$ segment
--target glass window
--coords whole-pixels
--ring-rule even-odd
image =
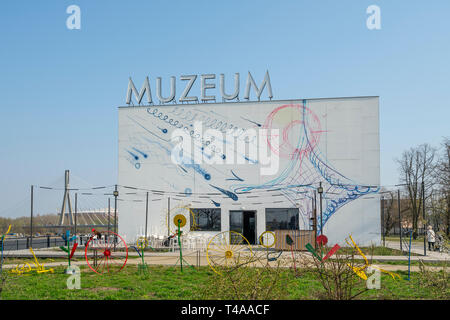
[[[299,212],[298,208],[275,208],[271,209],[266,207],[266,230],[270,231],[277,230],[299,230]]]
[[[243,233],[243,212],[241,211],[230,211],[230,231],[238,232],[239,233]]]
[[[198,209],[191,209],[193,214],[191,217],[190,222],[191,230],[200,231],[221,231],[221,209],[215,208],[211,209],[207,208],[206,209],[202,209],[196,208]]]

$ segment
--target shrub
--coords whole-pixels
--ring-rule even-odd
[[[316,258],[308,256],[304,256],[302,260],[302,265],[311,270],[314,275],[319,281],[322,286],[323,290],[315,293],[316,297],[320,299],[333,300],[350,300],[355,298],[369,289],[366,288],[358,291],[358,284],[362,281],[351,268],[358,267],[355,261],[355,257],[353,253],[349,254],[343,254],[338,251],[330,258],[323,262]],[[328,252],[329,248],[324,247],[323,251]]]
[[[213,288],[213,292],[205,292],[205,295],[215,299],[250,300],[282,299],[287,297],[287,289],[288,277],[287,273],[282,271],[281,264],[280,260],[274,265],[262,264],[261,268],[250,265],[258,261],[253,261],[244,265],[237,266],[233,268],[220,269],[221,275],[216,274],[212,277],[211,282],[207,288]]]
[[[423,261],[424,260],[419,260],[419,264],[420,272],[417,274],[418,278],[418,289],[425,287],[431,289],[438,299],[442,298],[447,300],[450,296],[450,291],[449,284],[450,278],[446,269],[446,266],[444,265],[441,270],[436,271],[432,271],[428,270]]]

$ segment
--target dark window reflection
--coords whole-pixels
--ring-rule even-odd
[[[216,208],[212,209],[191,209],[193,213],[194,217],[191,216],[190,222],[191,230],[202,231],[221,231],[221,209]],[[195,218],[195,224],[193,223]]]
[[[270,231],[277,230],[299,230],[299,212],[298,208],[291,208],[287,209],[277,208],[272,209],[266,208],[266,230]]]

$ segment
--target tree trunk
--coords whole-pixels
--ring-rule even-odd
[[[449,236],[450,234],[450,194],[448,194],[447,197],[447,203],[446,220],[446,235]]]
[[[412,213],[414,214],[413,219],[413,239],[416,240],[418,236],[418,217],[416,213]]]

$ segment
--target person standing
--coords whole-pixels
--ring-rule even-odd
[[[434,252],[434,248],[436,236],[434,231],[433,230],[431,224],[429,227],[428,225],[427,235],[427,239],[430,251],[433,250]]]

